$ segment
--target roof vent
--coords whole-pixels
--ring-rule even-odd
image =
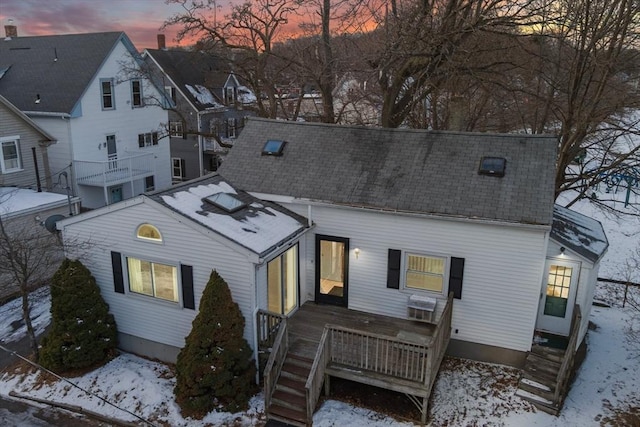
[[[480,162],[480,165],[478,173],[482,175],[486,175],[499,177],[503,177],[505,174],[506,163],[506,159],[501,157],[483,157]]]
[[[246,204],[230,194],[220,192],[204,198],[205,201],[229,213],[235,212],[245,207]]]

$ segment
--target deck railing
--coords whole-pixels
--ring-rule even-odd
[[[329,363],[331,356],[331,352],[329,336],[329,329],[325,327],[319,343],[318,350],[305,385],[307,410],[307,424],[310,425],[312,420],[316,405],[319,399],[322,387],[325,377],[326,368]]]
[[[264,389],[265,409],[269,407],[272,395],[285,360],[289,345],[288,337],[287,321],[285,317],[278,325],[278,330],[271,348],[271,352],[264,369]]]
[[[430,390],[435,380],[441,362],[450,340],[452,319],[453,301],[453,293],[449,293],[446,305],[441,315],[429,345],[427,361],[428,361],[427,378],[426,377],[424,383]]]
[[[564,358],[557,375],[555,392],[553,402],[560,402],[560,399],[566,392],[576,352],[577,339],[579,334],[581,323],[581,311],[580,306],[576,304],[573,312],[570,332],[570,336]]]
[[[368,332],[332,325],[325,326],[329,331],[329,340],[330,362],[356,369],[360,369],[414,381],[423,382],[426,377],[428,349],[426,344],[411,343],[405,340],[380,334]]]
[[[129,181],[150,175],[154,172],[154,155],[150,153],[138,155],[118,158],[105,161],[97,161],[75,160],[73,162],[76,180],[79,184],[95,186],[105,186],[112,185]]]
[[[272,347],[276,336],[278,332],[279,325],[287,318],[280,314],[270,312],[263,310],[258,310],[256,317],[258,340],[259,349],[267,349]]]

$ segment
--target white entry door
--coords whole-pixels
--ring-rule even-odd
[[[540,300],[537,324],[537,329],[543,331],[564,336],[568,336],[570,332],[571,320],[575,303],[578,282],[580,269],[580,263],[555,259],[547,259],[545,266],[546,272],[542,287],[542,296]]]

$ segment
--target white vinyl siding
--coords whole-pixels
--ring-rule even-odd
[[[308,260],[315,259],[313,240],[316,233],[349,238],[351,248],[360,248],[358,259],[351,249],[349,264],[349,308],[357,310],[402,318],[406,318],[408,297],[414,292],[404,289],[390,289],[386,288],[388,249],[398,249],[406,253],[446,255],[465,259],[462,299],[454,301],[452,338],[522,351],[529,351],[536,319],[546,246],[546,231],[520,227],[434,219],[327,206],[311,206],[311,217],[317,226],[307,236],[306,253],[300,255]],[[314,299],[314,265],[308,265],[301,295],[301,302]],[[288,208],[302,215],[308,215],[308,205],[283,204]],[[445,303],[442,298],[436,309],[436,316],[440,315]]]
[[[253,308],[255,267],[246,257],[223,244],[206,236],[154,207],[141,203],[68,226],[63,233],[71,239],[88,240],[94,246],[89,257],[82,260],[95,277],[103,296],[115,318],[120,332],[160,343],[182,348],[198,309],[201,296],[212,270],[216,270],[228,284],[234,300],[238,305],[245,318],[245,338],[253,346],[254,315]],[[113,250],[121,252],[124,257],[133,257],[175,265],[179,277],[181,264],[192,266],[196,310],[186,309],[181,305],[130,293],[115,293],[110,254]],[[162,231],[163,245],[151,244],[136,237],[136,230],[141,217]],[[123,261],[123,270],[126,278],[126,265]],[[179,286],[178,291],[182,302],[181,290]]]

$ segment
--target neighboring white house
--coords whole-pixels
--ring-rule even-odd
[[[169,141],[161,132],[161,123],[167,122],[167,113],[161,107],[145,104],[145,98],[163,96],[163,92],[142,78],[129,78],[125,68],[138,66],[139,55],[128,37],[122,32],[99,33],[28,37],[7,37],[0,42],[0,94],[55,138],[57,143],[48,148],[51,179],[55,191],[65,191],[68,185],[74,195],[81,197],[83,207],[96,208],[152,190],[165,188],[171,185]]]
[[[252,119],[246,127],[218,175],[184,183],[172,189],[142,196],[59,222],[64,237],[105,242],[87,261],[118,323],[123,348],[166,360],[173,360],[188,333],[210,271],[215,268],[227,282],[245,317],[247,341],[256,349],[255,312],[259,309],[290,316],[305,302],[342,305],[355,310],[406,319],[411,296],[437,298],[436,319],[441,315],[448,293],[454,293],[451,354],[521,366],[538,330],[567,336],[575,302],[581,306],[583,318],[580,339],[584,336],[600,259],[608,247],[600,223],[553,204],[553,185],[556,139],[548,136],[480,134],[352,127]],[[143,263],[149,275],[155,265],[169,273],[169,297],[152,298],[153,289],[137,289]],[[213,195],[226,198],[228,211],[205,198]]]

